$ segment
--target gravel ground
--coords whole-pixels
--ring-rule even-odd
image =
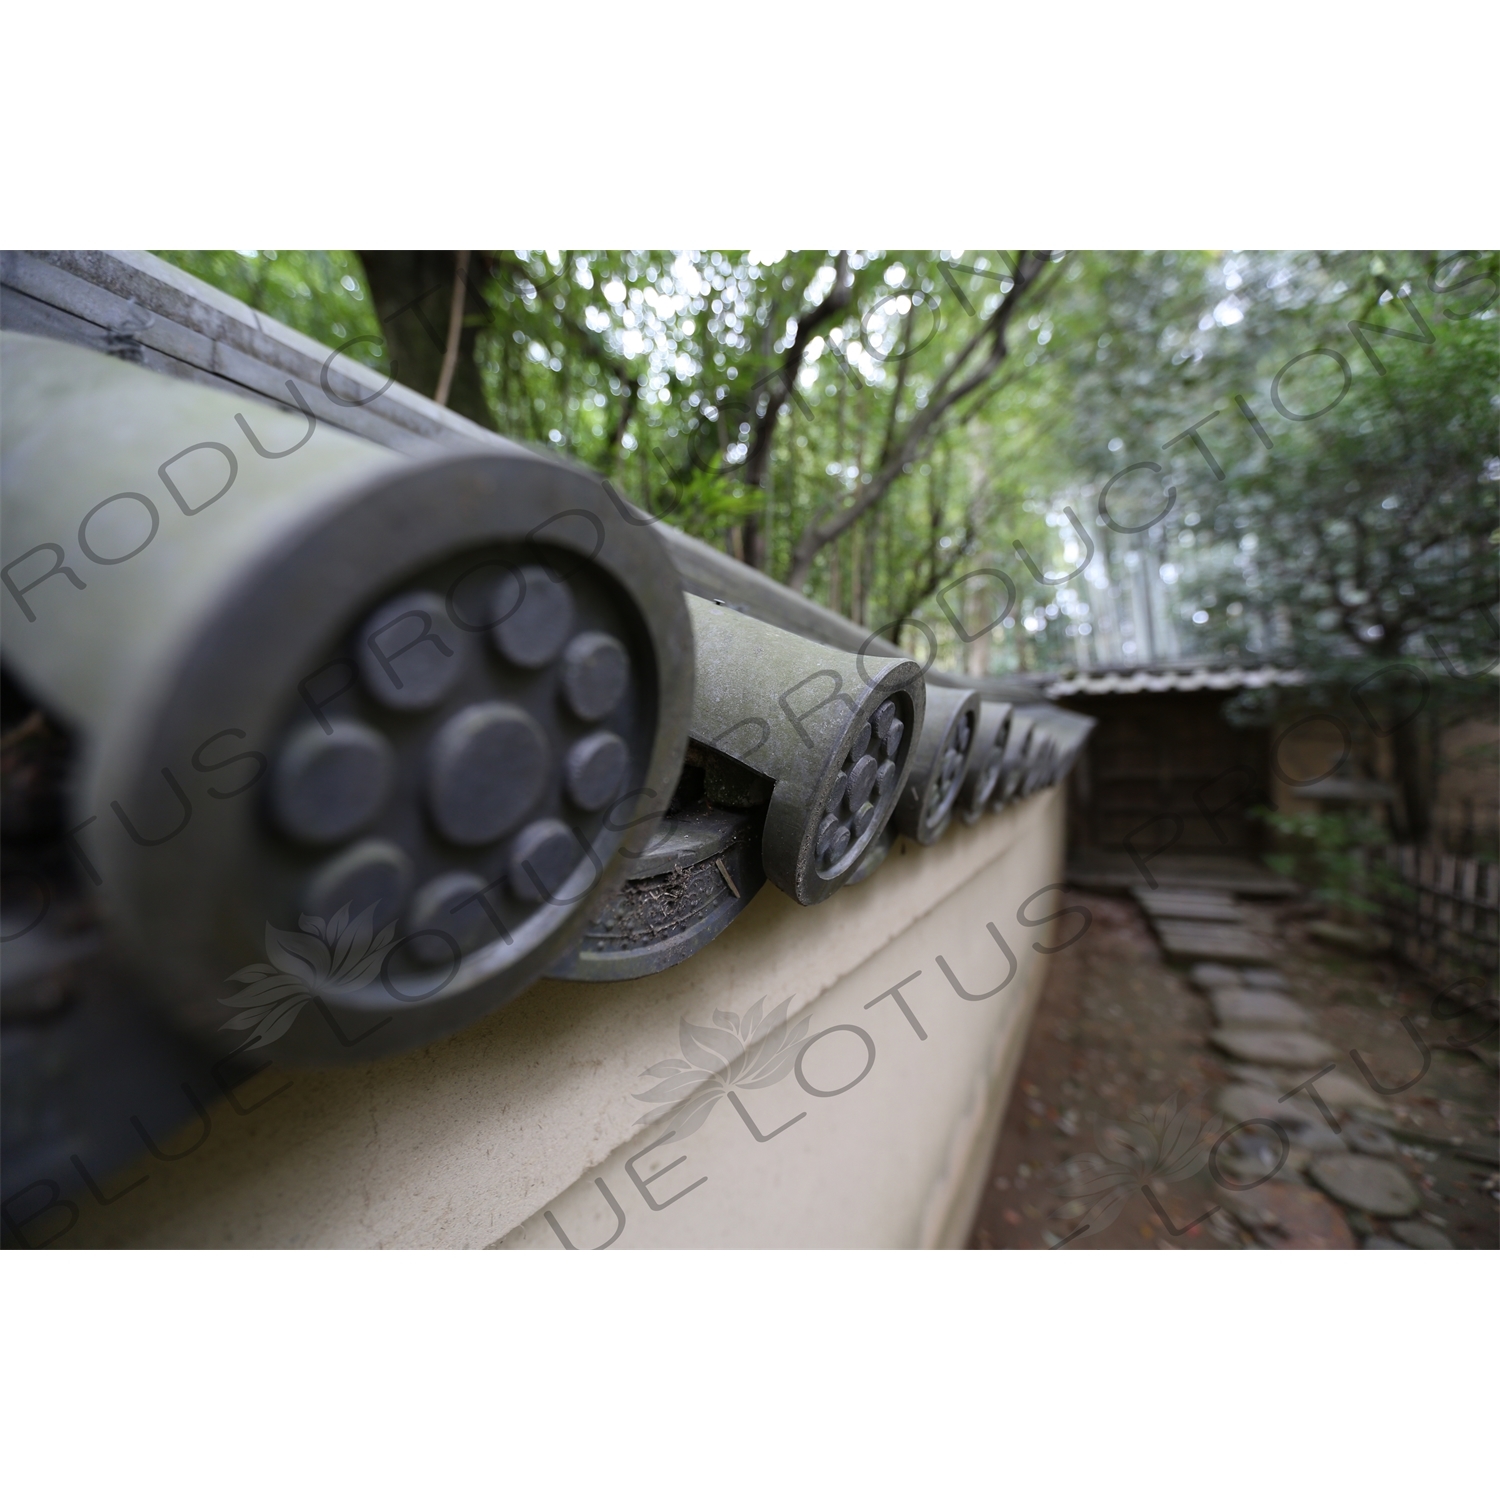
[[[1432,1009],[1437,988],[1386,959],[1351,956],[1317,943],[1304,929],[1309,913],[1294,902],[1244,902],[1246,924],[1270,944],[1288,996],[1311,1013],[1308,1029],[1334,1048],[1334,1070],[1315,1082],[1339,1129],[1331,1131],[1305,1088],[1279,1107],[1273,1101],[1317,1073],[1316,1067],[1274,1070],[1236,1062],[1209,1041],[1215,1025],[1207,994],[1189,978],[1191,966],[1165,960],[1142,910],[1129,899],[1072,891],[1066,904],[1085,904],[1093,918],[1087,933],[1054,958],[976,1217],[970,1248],[1166,1249],[1303,1248],[1497,1248],[1497,1080],[1490,1036],[1487,1059],[1452,1046],[1484,1031],[1483,1020]],[[1336,1202],[1316,1179],[1338,1188],[1340,1176],[1391,1175],[1392,1165],[1416,1190],[1413,1210],[1385,1217]],[[1226,1085],[1259,1090],[1256,1114],[1284,1118],[1290,1134],[1281,1142],[1264,1123],[1234,1132],[1219,1110]],[[1353,1049],[1382,1090],[1372,1090],[1349,1051]]]

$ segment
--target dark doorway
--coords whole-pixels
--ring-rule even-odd
[[[1180,818],[1182,830],[1172,845],[1175,853],[1257,854],[1264,826],[1247,816],[1250,808],[1270,802],[1267,778],[1268,730],[1235,728],[1224,719],[1221,708],[1235,692],[1200,690],[1091,695],[1070,704],[1098,719],[1073,780],[1072,841],[1075,847],[1119,850],[1129,835],[1153,818]]]

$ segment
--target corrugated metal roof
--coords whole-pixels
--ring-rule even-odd
[[[1302,672],[1271,666],[1174,666],[1162,664],[1135,669],[1086,672],[1055,680],[1043,688],[1047,696],[1054,699],[1080,695],[1089,695],[1182,692],[1205,690],[1226,691],[1273,686],[1296,686],[1305,680]]]

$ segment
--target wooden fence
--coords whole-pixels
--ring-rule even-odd
[[[1500,969],[1500,864],[1443,854],[1434,850],[1392,845],[1383,850],[1384,864],[1401,878],[1402,893],[1381,897],[1385,921],[1392,932],[1396,952],[1420,969],[1441,980],[1470,976],[1479,978],[1493,995]]]

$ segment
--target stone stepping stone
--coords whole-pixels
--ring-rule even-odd
[[[1315,1156],[1347,1151],[1347,1147],[1342,1132],[1336,1133],[1321,1121],[1315,1124],[1306,1125],[1289,1132],[1292,1145]]]
[[[1291,1085],[1282,1081],[1282,1076],[1270,1069],[1245,1064],[1231,1063],[1226,1066],[1226,1070],[1232,1080],[1242,1083],[1250,1084],[1264,1091],[1268,1091],[1278,1096],[1286,1092]]]
[[[1137,887],[1131,893],[1137,901],[1150,916],[1199,920],[1237,921],[1240,917],[1240,908],[1231,896],[1164,889],[1153,891],[1145,887]]]
[[[1395,1157],[1397,1149],[1395,1140],[1385,1131],[1374,1125],[1363,1121],[1352,1121],[1344,1126],[1343,1133],[1349,1149],[1371,1156],[1391,1159]]]
[[[1407,1250],[1411,1247],[1393,1239],[1378,1235],[1373,1235],[1366,1238],[1363,1243],[1362,1248],[1368,1250]]]
[[[1235,922],[1242,920],[1239,910],[1233,906],[1221,904],[1214,905],[1169,900],[1150,904],[1141,903],[1149,916],[1154,922],[1164,919],[1175,920]]]
[[[1339,1111],[1361,1110],[1374,1112],[1384,1117],[1389,1116],[1389,1107],[1355,1078],[1341,1071],[1337,1070],[1318,1079],[1313,1085],[1330,1108]],[[1289,1088],[1303,1080],[1293,1077],[1285,1086]]]
[[[1247,967],[1242,970],[1241,983],[1247,987],[1259,989],[1277,989],[1284,990],[1289,987],[1286,978],[1278,969],[1264,967]]]
[[[1233,907],[1239,904],[1233,892],[1169,885],[1163,885],[1153,888],[1142,884],[1132,888],[1131,894],[1135,899],[1144,903],[1161,902],[1196,903],[1200,905],[1213,905]]]
[[[1207,991],[1223,987],[1233,988],[1238,987],[1285,990],[1288,986],[1284,977],[1277,970],[1263,967],[1243,967],[1212,963],[1201,963],[1193,965],[1189,976],[1193,983]]]
[[[1211,1032],[1211,1041],[1222,1050],[1240,1061],[1282,1068],[1308,1067],[1314,1068],[1337,1055],[1331,1045],[1321,1038],[1306,1033],[1291,1031],[1222,1029]]]
[[[1323,1123],[1313,1107],[1294,1098],[1281,1102],[1276,1093],[1250,1084],[1240,1083],[1227,1085],[1219,1091],[1215,1103],[1216,1108],[1230,1126],[1254,1119],[1274,1120],[1291,1130],[1302,1130]]]
[[[1300,1183],[1273,1179],[1238,1192],[1224,1190],[1217,1196],[1224,1207],[1253,1233],[1260,1244],[1270,1249],[1354,1249],[1357,1244],[1344,1216],[1323,1195]]]
[[[1238,987],[1245,983],[1244,976],[1245,972],[1244,968],[1215,963],[1197,963],[1190,969],[1189,979],[1200,988],[1206,991],[1222,987]]]
[[[1219,1151],[1220,1169],[1233,1177],[1253,1179],[1275,1168],[1280,1173],[1301,1171],[1313,1156],[1341,1152],[1347,1149],[1341,1136],[1320,1122],[1262,1113],[1245,1120]],[[1239,1170],[1230,1165],[1236,1158],[1260,1163],[1260,1170]],[[1279,1137],[1277,1131],[1285,1131],[1285,1143]]]
[[[1372,1125],[1388,1125],[1393,1119],[1388,1109],[1357,1080],[1336,1071],[1322,1076],[1313,1084],[1326,1105],[1336,1112],[1348,1114],[1356,1113]],[[1227,1070],[1233,1079],[1279,1096],[1307,1080],[1306,1071],[1279,1071],[1247,1064],[1230,1064]],[[1293,1096],[1310,1110],[1317,1110],[1308,1091]]]
[[[1172,957],[1254,961],[1269,958],[1271,953],[1260,938],[1243,925],[1227,923],[1162,919],[1154,923],[1158,938],[1164,950]]]
[[[1394,1162],[1364,1155],[1341,1153],[1318,1156],[1312,1161],[1308,1174],[1316,1185],[1342,1205],[1382,1218],[1407,1218],[1417,1212],[1421,1204],[1420,1193]]]
[[[1217,988],[1210,992],[1210,1001],[1218,1027],[1226,1029],[1278,1030],[1300,1030],[1312,1025],[1312,1017],[1308,1011],[1279,992],[1244,988]]]
[[[1416,1249],[1449,1250],[1456,1248],[1451,1240],[1437,1228],[1420,1220],[1411,1220],[1393,1225],[1392,1232],[1405,1246]]]
[[[1176,883],[1159,884],[1155,887],[1141,883],[1131,886],[1131,894],[1138,900],[1156,900],[1160,899],[1193,900],[1234,904],[1236,899],[1232,889],[1220,889]]]

